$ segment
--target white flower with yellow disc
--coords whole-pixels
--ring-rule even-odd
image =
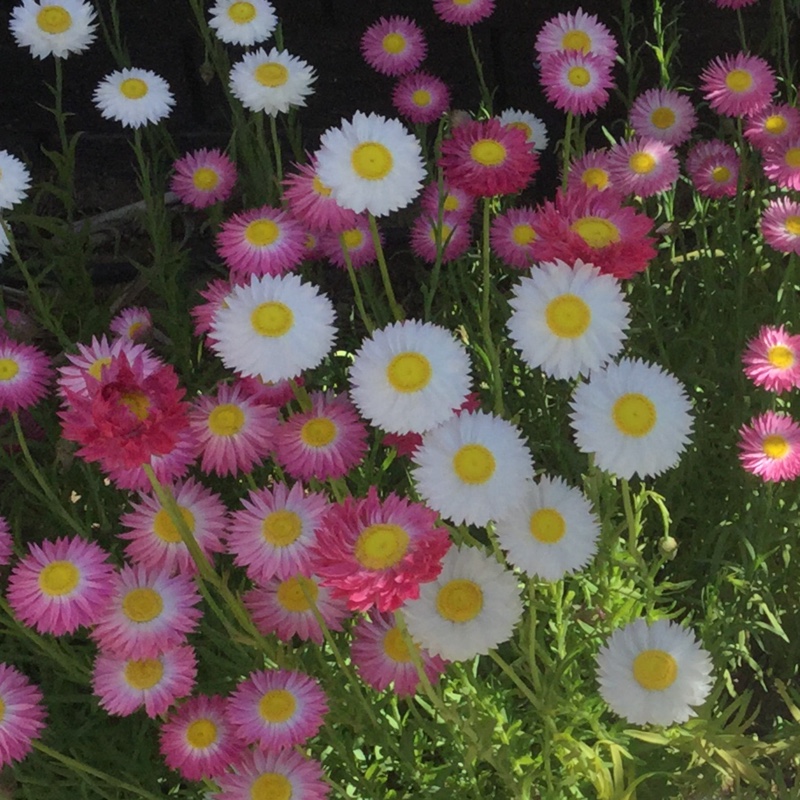
[[[268,0],[218,0],[209,10],[210,16],[209,25],[215,32],[217,37],[223,42],[244,46],[250,46],[266,41],[273,34],[278,22],[274,8]]]
[[[81,0],[23,0],[22,4],[12,10],[9,22],[9,27],[17,44],[22,47],[27,47],[35,58],[42,59],[52,55],[58,58],[65,58],[74,53],[79,53],[86,49],[95,39],[96,19],[95,11],[90,4]]]
[[[499,121],[504,125],[521,130],[525,133],[527,141],[534,151],[540,152],[547,148],[549,140],[545,123],[531,112],[517,110],[512,108],[504,111],[499,115]]]
[[[149,70],[134,68],[126,68],[112,73],[103,79],[94,92],[93,100],[104,118],[119,121],[123,126],[136,128],[149,123],[155,123],[168,116],[175,102],[174,98],[166,81],[155,73]]]

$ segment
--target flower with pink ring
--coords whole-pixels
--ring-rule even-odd
[[[773,482],[792,480],[800,476],[800,426],[791,416],[769,411],[754,417],[750,422],[739,429],[739,459],[744,469],[766,481]]]
[[[538,34],[534,46],[537,56],[543,60],[555,54],[575,52],[583,54],[592,53],[613,62],[617,55],[617,43],[607,26],[600,22],[597,16],[589,14],[579,8],[575,13],[559,14],[547,21]]]
[[[781,143],[769,148],[763,152],[763,171],[769,181],[784,189],[800,190],[800,136],[796,136],[790,139],[781,141]]]
[[[152,318],[149,310],[144,307],[128,307],[119,312],[111,321],[109,327],[110,331],[118,337],[134,342],[143,341],[148,338],[153,328]]]
[[[294,635],[304,641],[312,641],[321,646],[324,639],[323,631],[313,612],[313,606],[317,609],[329,630],[342,631],[342,621],[351,614],[344,600],[332,598],[330,590],[320,585],[319,577],[297,573],[282,580],[275,578],[245,593],[243,600],[258,630],[265,636],[275,634],[283,641],[290,643]]]
[[[742,357],[745,366],[744,373],[756,386],[762,387],[771,392],[780,393],[800,387],[800,335],[790,335],[782,325],[778,327],[772,326],[763,326],[756,337],[749,341]]]
[[[442,140],[440,165],[444,171],[445,178],[451,186],[459,188],[474,196],[488,197],[515,193],[525,189],[539,168],[538,156],[528,145],[526,136],[521,130],[505,126],[496,118],[482,121],[470,121],[454,129],[450,137]]]
[[[173,711],[162,725],[159,734],[159,749],[168,767],[179,772],[188,781],[200,781],[206,778],[216,779],[226,773],[230,765],[237,760],[244,748],[244,744],[236,735],[227,715],[226,700],[220,696],[198,695],[190,698]]]
[[[441,263],[448,263],[459,258],[468,250],[471,243],[470,224],[461,214],[444,212],[440,223],[434,218],[430,217],[423,213],[413,221],[410,231],[410,244],[412,250],[420,259],[429,264],[434,264],[437,260],[437,256],[441,253]]]
[[[328,231],[320,234],[319,245],[324,257],[340,268],[345,269],[347,265],[346,254],[355,270],[376,261],[376,249],[371,233],[368,219],[362,215],[357,215],[352,226],[340,232]],[[379,238],[383,243],[383,234],[379,230]]]
[[[414,695],[419,684],[419,675],[412,659],[407,640],[398,627],[393,615],[380,613],[373,610],[369,615],[360,619],[353,632],[353,639],[350,650],[351,659],[363,681],[377,691],[383,691],[391,684],[394,691],[399,697]],[[445,670],[447,662],[439,656],[431,656],[427,650],[414,645],[428,680],[434,685]]]
[[[8,565],[11,561],[13,553],[14,542],[8,521],[4,516],[0,516],[0,566]]]
[[[96,544],[77,537],[64,537],[51,541],[46,540],[39,544],[31,543],[28,547],[28,554],[13,567],[10,577],[7,596],[9,604],[20,621],[39,632],[60,635],[73,633],[80,627],[95,624],[105,610],[113,590],[114,569],[106,552]]]
[[[379,73],[389,76],[405,75],[416,70],[426,57],[428,48],[424,33],[418,24],[409,18],[402,16],[382,17],[367,28],[361,38],[360,47],[362,55],[367,64]]]
[[[450,106],[451,98],[450,91],[446,83],[441,79],[425,71],[417,71],[403,76],[395,85],[392,95],[393,104],[400,114],[415,124],[428,124],[440,119]]]
[[[491,224],[490,233],[490,240],[491,248],[503,262],[517,269],[526,269],[531,267],[535,260],[532,254],[532,245],[536,238],[537,213],[531,207],[520,207],[509,209],[495,217]]]
[[[140,565],[125,565],[114,578],[111,598],[107,603],[91,635],[101,649],[122,657],[140,659],[151,658],[185,642],[187,634],[196,629],[202,613],[195,607],[201,600],[192,576],[183,574],[172,575],[165,569],[153,569]]]
[[[306,493],[300,482],[290,488],[284,483],[275,483],[272,487],[253,490],[242,501],[242,507],[231,515],[227,544],[228,551],[233,555],[236,566],[244,567],[248,577],[257,584],[264,584],[274,577],[283,580],[297,573],[311,575],[311,547],[316,541],[318,530],[328,506],[327,498],[321,493]]]
[[[800,110],[787,104],[771,103],[746,119],[744,130],[744,135],[751,145],[762,150],[778,145],[785,141],[800,136]]]
[[[304,254],[304,231],[300,224],[285,211],[267,206],[263,206],[234,215],[222,224],[216,238],[217,252],[229,268],[232,280],[247,280],[252,276],[281,275],[294,269],[300,264]]]
[[[584,54],[579,51],[568,51],[552,55],[543,60],[541,67],[540,78],[547,100],[561,110],[578,116],[596,112],[605,105],[609,97],[608,89],[614,86],[611,74],[614,64],[613,60],[590,53]]]
[[[444,180],[440,191],[437,180],[426,185],[421,194],[420,205],[421,211],[434,219],[438,218],[439,213],[452,213],[467,218],[471,217],[474,212],[476,203],[475,197],[463,189],[451,185],[448,181]]]
[[[43,706],[43,695],[40,689],[29,681],[27,677],[14,667],[5,663],[0,663],[0,707],[4,711],[0,720],[0,766],[5,766],[24,759],[32,749],[32,740],[38,739],[45,725],[46,712]]]
[[[255,744],[267,752],[301,745],[317,734],[323,723],[323,719],[328,710],[326,696],[315,679],[300,672],[279,669],[255,671],[245,680],[240,683],[228,698],[226,706],[227,715],[239,738],[249,744]]]
[[[151,658],[137,659],[125,658],[101,652],[96,656],[92,673],[92,690],[99,699],[99,705],[108,713],[115,716],[129,716],[143,706],[148,717],[153,718],[163,715],[175,701],[190,694],[196,682],[197,664],[194,649],[188,646],[179,646]]]
[[[13,413],[31,407],[40,401],[46,393],[51,375],[50,361],[44,353],[34,346],[16,342],[11,339],[1,339],[0,344],[0,411],[5,410]]]
[[[233,287],[229,280],[213,279],[199,293],[205,302],[196,305],[189,309],[194,322],[194,332],[197,337],[206,336],[206,343],[210,344],[211,329],[214,316],[224,304]]]
[[[413,503],[391,492],[382,502],[373,485],[365,498],[348,497],[342,502],[332,506],[326,514],[314,545],[312,567],[322,584],[331,588],[333,597],[346,599],[351,610],[366,611],[374,607],[382,612],[395,611],[408,599],[416,599],[419,595],[419,584],[434,580],[441,570],[441,562],[451,544],[447,528],[436,526],[437,514],[422,503]]]
[[[761,217],[760,226],[762,234],[766,242],[774,249],[780,252],[800,254],[800,203],[785,197],[781,197],[769,202]]]
[[[235,165],[231,159],[219,149],[209,149],[203,148],[186,154],[174,162],[170,188],[179,198],[181,202],[196,209],[201,209],[229,199],[237,179],[237,173]]]
[[[349,471],[361,463],[367,451],[367,429],[350,400],[344,395],[335,396],[332,391],[310,393],[311,406],[309,410],[293,414],[279,428],[275,436],[275,458],[291,476],[304,481],[315,479],[322,481],[344,477]]]
[[[672,147],[662,141],[641,137],[637,137],[629,141],[618,143],[612,147],[609,153],[609,169],[613,183],[622,193],[628,193],[644,198],[649,197],[672,188],[676,182],[679,174],[678,160]]]
[[[719,140],[708,140],[697,143],[689,152],[686,162],[686,169],[696,189],[701,195],[714,199],[736,196],[740,164],[740,159],[733,146]]]
[[[265,752],[255,750],[245,751],[234,764],[235,772],[221,775],[216,779],[221,791],[213,796],[217,800],[279,800],[283,798],[297,800],[326,800],[330,789],[324,778],[322,767],[318,762],[294,750],[284,750]]]
[[[647,90],[635,99],[630,110],[629,119],[631,126],[638,135],[663,142],[674,147],[678,147],[689,139],[692,131],[697,124],[697,116],[691,101],[685,96],[674,90],[657,88]]]
[[[611,194],[621,194],[619,188],[614,185],[610,171],[610,155],[608,149],[590,150],[570,163],[567,179],[567,191],[582,190],[594,190]]]
[[[433,0],[433,9],[437,16],[443,21],[447,23],[464,26],[471,26],[488,18],[493,13],[495,6],[495,0]]]
[[[727,116],[749,116],[758,112],[769,104],[776,89],[776,80],[774,70],[763,58],[740,53],[733,56],[729,55],[713,59],[700,75],[701,89],[712,110]]]

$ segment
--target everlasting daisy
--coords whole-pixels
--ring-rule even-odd
[[[610,31],[597,17],[579,9],[573,14],[559,14],[547,21],[538,34],[534,45],[537,55],[542,59],[561,53],[578,52],[582,54],[592,53],[612,61],[617,57],[617,43]]]
[[[749,341],[742,358],[745,365],[744,373],[756,386],[760,386],[771,392],[779,393],[800,387],[800,336],[788,334],[782,325],[780,327],[764,326],[760,329],[758,336]]]
[[[697,123],[697,116],[690,99],[674,90],[666,89],[650,89],[638,96],[631,106],[629,118],[631,126],[639,136],[661,141],[670,146],[677,147],[687,141]]]
[[[387,18],[382,17],[367,28],[361,38],[360,46],[362,55],[369,66],[381,74],[392,76],[405,75],[417,69],[427,54],[427,43],[422,29],[408,17],[392,16]]]
[[[105,609],[112,593],[114,568],[108,561],[108,553],[94,543],[76,537],[70,538],[63,537],[52,541],[44,541],[39,545],[32,543],[28,546],[28,554],[13,567],[9,580],[8,601],[18,619],[39,632],[57,635],[73,633],[80,627],[94,624]]]
[[[23,200],[31,184],[31,179],[29,170],[21,161],[6,150],[1,150],[0,155],[0,209],[6,210],[12,208]]]
[[[674,186],[679,174],[678,161],[673,148],[661,141],[642,137],[638,137],[626,142],[622,142],[613,146],[609,153],[609,170],[613,184],[622,192],[646,198],[667,190]]]
[[[597,466],[628,480],[637,474],[642,478],[656,475],[676,465],[689,439],[692,423],[690,412],[691,405],[684,388],[676,378],[658,366],[638,360],[624,359],[592,373],[590,380],[576,386],[571,403],[571,422],[579,449],[586,453],[594,453]]]
[[[583,155],[571,162],[567,177],[567,191],[575,193],[576,191],[583,192],[587,190],[595,190],[600,192],[619,193],[618,188],[613,184],[610,169],[610,155],[607,149],[589,150]]]
[[[340,231],[327,231],[321,234],[319,240],[319,245],[322,255],[342,270],[346,268],[348,258],[353,269],[359,269],[364,266],[375,262],[377,251],[372,237],[368,218],[363,215],[355,215],[352,226]],[[383,234],[379,229],[379,239],[383,244]]]
[[[245,53],[241,60],[232,66],[229,77],[230,92],[250,111],[263,112],[271,116],[288,112],[290,108],[305,106],[307,96],[313,92],[312,85],[316,79],[316,73],[308,63],[274,47],[268,54],[263,48]]]
[[[418,195],[425,172],[420,143],[416,137],[409,133],[400,121],[383,117],[374,113],[366,115],[358,111],[351,121],[343,121],[340,127],[327,130],[322,136],[316,156],[320,180],[331,189],[332,195],[338,204],[359,213],[366,211],[377,217],[405,207]]]
[[[111,321],[109,325],[109,330],[118,337],[134,341],[143,341],[149,336],[153,328],[152,317],[148,308],[142,307],[128,307],[119,312]]]
[[[267,41],[272,35],[277,25],[278,21],[273,5],[267,0],[217,0],[209,11],[210,15],[209,26],[214,30],[217,37],[223,42],[247,47]]]
[[[288,274],[281,276],[253,277],[248,284],[234,287],[213,320],[211,332],[215,340],[211,346],[227,367],[244,376],[257,376],[266,381],[277,381],[295,377],[305,370],[315,368],[329,352],[334,338],[334,314],[332,302],[311,284],[302,282],[297,275]]]
[[[671,725],[685,722],[696,714],[693,708],[704,702],[712,687],[710,654],[700,646],[692,632],[669,620],[659,620],[649,624],[644,619],[639,619],[614,631],[600,650],[597,657],[597,675],[601,695],[615,713],[633,724]]]
[[[24,0],[21,4],[12,10],[9,22],[9,27],[17,44],[22,47],[27,47],[35,58],[42,59],[52,55],[58,58],[67,58],[70,54],[83,52],[94,40],[96,35],[96,16],[94,10],[90,4],[81,0],[58,0],[54,3],[47,0]]]
[[[266,382],[257,377],[240,378],[238,384],[242,386],[245,392],[258,403],[279,409],[295,399],[295,387],[303,386],[304,382],[301,376],[290,380],[283,380],[276,382]]]
[[[220,150],[203,148],[184,155],[173,164],[173,173],[170,183],[170,190],[178,195],[181,202],[196,209],[202,209],[226,200],[230,197],[237,178],[236,166],[230,158]]]
[[[230,280],[212,279],[205,288],[197,292],[206,301],[196,305],[189,309],[190,314],[194,322],[194,332],[197,337],[206,337],[205,344],[210,347],[212,339],[210,332],[214,317],[217,312],[224,304],[234,285]]]
[[[498,118],[502,125],[521,130],[526,135],[526,140],[531,148],[538,152],[545,150],[549,141],[546,127],[543,121],[530,112],[522,111],[515,109],[507,109],[500,114]]]
[[[421,211],[433,219],[437,219],[440,213],[452,213],[468,219],[474,213],[476,201],[475,197],[463,189],[456,187],[444,180],[440,189],[437,181],[430,182],[424,188],[420,198],[420,205]]]
[[[629,306],[625,299],[618,280],[611,276],[601,274],[598,268],[579,260],[571,267],[561,261],[545,262],[532,269],[529,278],[522,278],[510,301],[513,311],[508,322],[509,335],[528,366],[541,368],[545,374],[561,379],[572,379],[581,374],[588,375],[616,356],[622,348],[628,323]]]
[[[493,13],[495,6],[495,0],[433,0],[433,9],[437,16],[445,22],[457,25],[470,26],[486,19]]]
[[[583,115],[595,112],[604,106],[608,100],[608,89],[614,86],[612,78],[613,60],[592,53],[584,54],[579,51],[568,51],[550,56],[544,60],[541,67],[540,80],[547,99],[560,110],[577,115]]]
[[[422,445],[414,455],[415,467],[413,477],[419,494],[430,506],[455,524],[465,523],[483,525],[505,513],[509,507],[519,502],[532,475],[532,459],[519,430],[506,420],[480,411],[454,417],[424,435]]]
[[[779,252],[800,254],[800,203],[785,197],[781,197],[769,202],[762,215],[760,223],[761,231],[767,244]]]
[[[696,144],[690,151],[687,157],[686,166],[690,178],[701,195],[714,199],[736,196],[740,163],[740,159],[733,146],[719,140],[708,140]]]
[[[800,135],[800,110],[790,105],[770,103],[758,112],[750,116],[745,122],[744,135],[754,147],[765,150],[789,139],[793,139]]]
[[[800,189],[800,135],[784,140],[763,152],[763,171],[769,181],[782,188],[796,190]]]
[[[350,395],[362,414],[374,425],[388,432],[401,433],[427,431],[451,417],[470,390],[470,366],[469,357],[463,345],[455,340],[451,332],[435,324],[406,320],[373,332],[370,338],[365,340],[357,352],[350,370]]]
[[[138,128],[149,123],[155,123],[168,116],[175,102],[174,98],[166,81],[151,70],[126,68],[111,73],[100,82],[93,95],[93,100],[104,118],[118,121],[125,127]]]
[[[14,542],[8,521],[4,516],[0,516],[0,566],[5,566],[10,563],[13,553],[13,548]]]
[[[739,459],[744,469],[765,481],[776,482],[786,480],[793,480],[800,476],[800,425],[788,415],[769,411],[753,418],[749,424],[742,426],[739,432]]]
[[[396,83],[392,95],[393,104],[400,114],[415,124],[428,124],[440,119],[450,106],[451,99],[450,90],[444,81],[428,72],[416,71],[404,76]]]
[[[442,263],[448,263],[459,258],[469,249],[471,242],[471,234],[468,222],[462,215],[451,213],[442,213],[441,224],[436,219],[423,214],[417,217],[411,225],[410,234],[410,246],[415,255],[428,264],[435,264],[438,257]]]
[[[770,65],[760,57],[740,53],[734,56],[716,57],[700,74],[701,89],[711,108],[718,113],[729,116],[746,116],[755,114],[769,104],[776,89],[776,80],[774,72]]]
[[[490,240],[491,248],[503,262],[517,269],[526,269],[531,267],[534,261],[531,246],[536,238],[536,212],[528,207],[519,207],[510,209],[498,215],[492,220],[490,232]]]
[[[38,739],[45,726],[44,720],[47,715],[43,706],[43,695],[39,688],[31,683],[28,678],[14,667],[0,662],[0,707],[4,711],[0,720],[0,766],[5,766],[24,759],[32,749],[32,739]]]
[[[34,346],[16,342],[11,339],[0,339],[0,410],[15,412],[32,406],[39,402],[46,394],[51,374],[50,362],[47,356]]]
[[[266,752],[288,748],[304,743],[319,731],[328,708],[325,694],[315,679],[300,672],[284,670],[262,670],[251,673],[247,679],[239,684],[227,700],[227,715],[239,738],[244,742],[256,744]]]

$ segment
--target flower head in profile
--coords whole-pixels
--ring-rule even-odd
[[[361,38],[361,52],[367,64],[380,73],[389,76],[398,76],[407,74],[418,68],[427,54],[427,44],[422,28],[408,17],[392,16],[387,18],[382,17],[367,28]]]
[[[433,10],[442,21],[452,24],[463,26],[471,26],[490,17],[494,10],[496,0],[433,0]]]
[[[152,332],[153,328],[152,315],[147,307],[128,307],[121,310],[111,321],[109,325],[109,330],[118,337],[126,339],[132,342],[146,340]]]
[[[239,45],[247,47],[267,41],[272,35],[277,26],[278,20],[274,7],[268,0],[217,0],[210,9],[209,26],[220,40],[226,43]]]
[[[739,433],[739,460],[744,469],[765,481],[776,482],[795,479],[800,476],[800,425],[791,417],[785,414],[768,411],[755,417],[747,424],[741,427]]]
[[[6,150],[1,150],[0,155],[0,209],[7,210],[12,208],[23,200],[31,184],[31,178],[29,170],[21,161]],[[6,252],[8,248],[7,236],[4,231]]]
[[[761,232],[767,244],[779,252],[800,254],[800,203],[786,197],[780,197],[769,202],[762,215],[760,223]]]
[[[32,740],[38,739],[45,726],[46,711],[43,705],[43,695],[40,689],[16,668],[6,663],[0,663],[0,707],[4,711],[0,720],[0,766],[7,766],[13,762],[23,760],[32,749]]]
[[[167,82],[153,71],[135,68],[126,68],[111,73],[100,82],[93,95],[94,102],[103,117],[120,122],[125,127],[138,128],[149,123],[156,123],[168,116],[175,102]]]
[[[750,340],[742,357],[745,367],[744,372],[756,386],[760,386],[769,391],[779,393],[800,387],[800,335],[790,335],[782,325],[778,327],[772,326],[763,326],[756,337]]]
[[[202,209],[226,200],[230,197],[237,178],[236,166],[230,158],[219,149],[202,148],[186,154],[174,163],[170,187],[183,203],[197,209]]]
[[[52,55],[58,58],[65,58],[74,53],[82,53],[96,38],[96,14],[90,3],[79,0],[24,0],[11,11],[9,27],[17,44],[22,47],[27,47],[35,58],[42,59]]]
[[[774,70],[764,59],[743,53],[714,58],[700,75],[701,89],[711,108],[718,113],[729,116],[748,116],[758,112],[769,104],[777,86]]]

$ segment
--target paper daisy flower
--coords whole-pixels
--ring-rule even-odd
[[[415,219],[410,228],[410,246],[415,255],[428,264],[435,264],[438,256],[442,263],[448,263],[461,257],[469,249],[471,242],[471,233],[469,223],[462,215],[446,212],[442,214],[441,225],[436,218],[422,214]]]
[[[226,712],[226,700],[219,696],[197,695],[189,699],[172,712],[162,725],[159,734],[159,749],[168,767],[179,772],[185,780],[198,781],[208,778],[216,779],[226,773],[231,764],[237,760],[245,745],[235,734]]]
[[[452,213],[467,219],[471,217],[475,209],[476,202],[475,197],[463,189],[454,186],[443,179],[441,193],[437,181],[430,182],[424,188],[420,198],[420,207],[422,212],[433,219],[437,219],[440,213]]]
[[[258,403],[279,409],[295,399],[293,384],[300,388],[304,383],[301,376],[294,379],[275,382],[265,382],[257,377],[240,378],[238,384],[242,386],[245,392]]]
[[[92,690],[99,699],[99,705],[108,713],[115,716],[129,716],[143,706],[148,717],[155,718],[164,714],[175,701],[188,695],[195,685],[197,666],[194,650],[187,646],[178,646],[153,658],[139,659],[128,659],[101,652],[96,656],[92,673]]]
[[[740,165],[740,159],[734,147],[719,140],[707,140],[696,144],[689,152],[686,163],[687,172],[695,187],[701,195],[714,199],[725,197],[732,197],[736,195]]]
[[[357,111],[351,121],[342,121],[341,127],[328,129],[321,137],[320,147],[316,155],[320,180],[331,189],[332,195],[338,204],[359,213],[366,211],[377,217],[405,207],[418,195],[425,173],[420,142],[397,119],[389,119],[373,113],[367,115]]]
[[[170,188],[184,204],[196,209],[202,209],[226,200],[230,197],[237,178],[236,166],[231,159],[219,149],[209,149],[203,148],[186,154],[173,164],[173,173],[170,183]]]
[[[45,726],[46,711],[43,706],[43,695],[39,688],[30,682],[28,678],[14,667],[0,662],[0,707],[4,711],[0,720],[0,766],[5,766],[24,759],[32,749],[32,740],[38,739]]]
[[[205,344],[209,347],[211,343],[210,334],[214,316],[224,304],[234,285],[230,280],[212,279],[205,287],[197,292],[204,301],[188,309],[194,324],[194,332],[197,337],[206,337]]]
[[[667,190],[674,186],[679,174],[679,165],[674,150],[667,144],[661,141],[642,137],[637,137],[631,140],[614,145],[609,152],[609,170],[613,184],[622,192],[633,194],[639,197],[646,198]]]
[[[700,74],[700,88],[713,111],[728,116],[747,116],[755,114],[769,104],[776,89],[776,80],[774,71],[766,61],[759,57],[740,53],[733,56],[716,57]]]
[[[54,3],[47,0],[23,0],[22,4],[12,10],[9,22],[9,27],[17,44],[22,47],[27,47],[35,58],[42,59],[52,55],[58,58],[66,58],[73,53],[81,53],[94,41],[96,34],[96,16],[94,10],[90,4],[81,0],[58,0]]]
[[[800,135],[784,140],[763,152],[763,171],[769,181],[782,188],[796,190],[800,189]]]
[[[486,197],[516,193],[525,188],[538,170],[538,156],[529,146],[525,135],[521,130],[504,125],[496,118],[483,121],[471,120],[453,130],[451,137],[442,140],[440,164],[449,185],[461,189],[474,196]]]
[[[780,252],[800,254],[800,203],[785,197],[781,197],[769,202],[762,215],[760,223],[760,228],[765,241],[774,249]]]
[[[210,15],[209,24],[219,39],[223,42],[247,47],[267,41],[272,35],[277,25],[278,21],[273,5],[267,0],[217,0],[209,11]]]
[[[125,127],[138,128],[149,123],[156,123],[168,116],[175,102],[174,98],[166,81],[151,70],[126,68],[112,73],[102,80],[94,92],[93,101],[104,118],[118,121]]]
[[[118,536],[129,543],[125,546],[125,554],[133,562],[152,569],[163,568],[169,573],[196,574],[197,567],[175,524],[153,492],[140,495],[132,505],[132,510],[121,515],[119,522],[125,530]],[[225,549],[222,542],[227,522],[227,512],[220,496],[190,478],[170,487],[181,516],[204,554],[210,559]]]
[[[262,670],[251,673],[248,679],[240,683],[228,698],[226,708],[228,717],[238,736],[244,742],[257,745],[266,752],[288,748],[302,744],[317,734],[322,725],[324,716],[328,709],[325,694],[315,679],[300,672],[284,670]]]
[[[229,77],[230,92],[249,110],[255,112],[263,112],[271,116],[288,112],[290,108],[305,106],[307,96],[313,92],[312,85],[316,79],[316,73],[308,63],[274,47],[268,53],[262,48],[245,53],[241,60],[232,66]]]
[[[585,567],[596,551],[600,528],[599,520],[592,511],[591,504],[579,489],[568,486],[563,479],[542,476],[537,483],[531,484],[523,502],[497,521],[495,531],[499,545],[507,554],[508,561],[529,576],[551,581],[556,581]]]
[[[450,106],[451,98],[450,91],[446,83],[442,79],[423,71],[417,71],[404,76],[396,83],[392,95],[392,101],[394,106],[400,114],[415,124],[428,124],[440,119]]]
[[[186,636],[197,627],[201,612],[195,607],[201,599],[191,575],[179,574],[170,576],[166,569],[153,569],[140,565],[125,565],[114,580],[113,593],[92,633],[92,637],[104,651],[123,657],[139,659],[156,658],[159,654],[184,643]]]
[[[14,412],[31,407],[40,401],[46,395],[51,375],[50,361],[47,356],[34,346],[16,342],[9,338],[0,340],[0,410]]]
[[[800,387],[800,336],[788,334],[782,325],[780,327],[764,326],[760,329],[758,336],[750,340],[742,357],[745,366],[744,373],[756,386],[760,386],[771,392],[779,393]]]
[[[800,474],[800,425],[788,415],[769,411],[753,418],[750,423],[741,427],[739,431],[739,459],[744,469],[765,481],[774,482],[796,479]]]
[[[787,140],[796,138],[800,133],[800,110],[790,105],[770,103],[758,112],[747,118],[745,122],[744,135],[754,147],[765,150]]]
[[[622,348],[628,323],[629,306],[625,299],[618,280],[611,276],[601,274],[598,268],[579,260],[571,267],[562,261],[545,262],[532,269],[529,277],[522,278],[509,301],[513,310],[508,322],[510,336],[527,366],[540,367],[545,374],[560,379],[570,379],[589,374],[616,356]]]
[[[599,192],[609,192],[609,194],[621,193],[617,187],[613,184],[610,169],[610,159],[608,150],[603,149],[599,150],[590,150],[570,163],[567,179],[567,191],[575,193],[595,190]]]
[[[312,548],[328,505],[324,495],[317,493],[307,493],[299,482],[290,488],[281,482],[271,487],[254,490],[242,501],[242,508],[232,513],[227,540],[228,551],[234,555],[234,564],[244,567],[249,578],[259,584],[265,584],[276,576],[280,581],[298,574],[311,575]]]
[[[6,150],[1,150],[0,155],[0,209],[6,210],[12,208],[23,200],[31,184],[31,179],[29,170],[21,161]]]
[[[597,466],[622,478],[654,476],[676,465],[688,441],[692,425],[691,405],[684,388],[676,378],[658,366],[638,360],[624,359],[592,373],[590,380],[579,384],[575,389],[571,403],[571,423],[579,449],[585,453],[594,453]]]
[[[515,109],[507,109],[500,114],[498,118],[502,125],[521,130],[526,135],[526,140],[531,148],[537,152],[541,152],[546,149],[549,141],[546,127],[543,121],[532,113]]]
[[[490,231],[490,240],[491,248],[503,262],[517,269],[526,269],[531,267],[534,262],[531,246],[536,238],[536,212],[528,206],[509,209],[495,217],[492,221]]]
[[[438,325],[407,319],[376,331],[360,345],[350,369],[350,395],[364,417],[385,431],[394,433],[423,432],[432,429],[452,416],[454,408],[459,407],[470,390],[470,366],[469,357],[463,345],[455,340],[451,332]]]
[[[305,370],[315,368],[330,351],[335,333],[333,303],[312,284],[302,282],[294,273],[281,276],[253,277],[248,284],[234,287],[212,322],[211,333],[215,340],[211,346],[226,367],[244,376],[258,377],[273,382],[295,377]]]
[[[143,341],[149,336],[153,328],[152,315],[147,307],[128,307],[119,312],[112,320],[109,325],[109,330],[118,337],[134,341]]]
[[[113,589],[113,566],[108,562],[109,555],[96,544],[76,537],[70,538],[63,537],[52,541],[44,541],[39,545],[32,543],[28,546],[28,554],[13,567],[10,577],[7,596],[9,604],[20,621],[39,632],[60,635],[73,633],[80,627],[94,624],[106,608]]]
[[[0,516],[0,566],[5,566],[10,564],[14,550],[14,542],[8,521],[4,516]]]
[[[595,112],[604,106],[608,100],[608,89],[614,86],[612,78],[613,60],[591,53],[584,54],[580,51],[576,50],[554,54],[543,60],[540,73],[540,80],[547,100],[560,110],[577,115],[583,115]]]
[[[363,215],[356,215],[352,226],[339,232],[327,231],[320,235],[319,246],[323,256],[341,269],[346,269],[348,258],[353,269],[359,269],[364,266],[376,262],[376,248],[371,233],[368,219]],[[379,241],[383,244],[383,234],[379,229]]]
[[[422,29],[408,17],[392,16],[387,18],[382,17],[367,28],[361,38],[360,46],[362,55],[369,66],[381,74],[392,76],[404,75],[417,69],[427,54],[427,43]]]
[[[419,493],[429,506],[457,525],[463,523],[483,525],[503,514],[512,506],[520,501],[533,474],[531,456],[519,430],[504,419],[482,412],[457,415],[424,435],[422,444],[413,457],[416,466],[413,477]]]
[[[522,606],[516,577],[493,558],[473,547],[453,547],[444,559],[441,573],[435,581],[420,586],[420,599],[408,601],[402,610],[408,630],[414,641],[433,655],[451,661],[460,661],[483,655],[509,638],[522,614]]]
[[[712,665],[709,653],[702,648],[692,632],[669,620],[659,620],[649,624],[644,619],[638,619],[614,631],[600,650],[597,657],[597,677],[601,695],[613,712],[635,725],[653,724],[666,726],[685,722],[696,714],[693,707],[703,704],[713,684],[711,676]]]
[[[666,89],[650,89],[638,96],[634,101],[630,109],[629,120],[632,128],[640,136],[661,141],[676,148],[688,140],[697,123],[697,116],[690,99],[674,90]]]
[[[495,0],[433,0],[433,9],[437,16],[446,23],[464,26],[470,26],[486,19],[493,13],[495,6]]]
[[[546,22],[538,34],[534,46],[536,52],[540,59],[561,53],[576,52],[583,54],[592,53],[612,61],[617,57],[617,43],[609,29],[595,16],[578,9],[574,14],[559,14]]]

